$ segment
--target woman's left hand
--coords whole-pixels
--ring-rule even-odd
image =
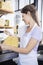
[[[5,44],[0,44],[0,46],[2,49],[3,50],[10,50],[10,46]]]

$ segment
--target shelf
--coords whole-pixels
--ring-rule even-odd
[[[0,31],[0,33],[3,33],[5,31]]]
[[[11,11],[5,10],[0,8],[0,14],[4,14],[13,13],[15,12]]]
[[[0,14],[0,18],[2,15],[4,14]]]
[[[9,27],[11,26],[7,27],[9,26],[0,26],[0,29],[5,29],[3,28],[8,29],[12,29],[14,27]]]

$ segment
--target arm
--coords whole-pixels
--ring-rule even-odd
[[[16,52],[18,52],[22,54],[28,54],[36,45],[38,41],[36,39],[32,38],[31,39],[30,41],[25,48],[19,48],[13,47],[9,50],[12,50]]]
[[[30,42],[28,44],[25,48],[18,48],[13,46],[3,45],[4,44],[1,45],[2,49],[6,50],[10,50],[23,54],[27,54],[36,46],[37,42],[37,40],[33,38],[31,38]]]

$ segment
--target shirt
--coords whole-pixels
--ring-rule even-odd
[[[34,64],[35,60],[37,59],[37,50],[39,43],[41,41],[42,38],[42,31],[41,31],[41,28],[39,26],[37,26],[37,24],[34,25],[30,32],[27,33],[25,31],[24,35],[21,37],[21,40],[20,40],[20,48],[25,48],[29,42],[31,38],[35,38],[36,40],[38,40],[37,45],[31,50],[31,52],[28,53],[28,54],[19,54],[19,60],[20,60],[20,63],[23,63],[23,62],[26,63],[26,65],[27,65],[27,63],[31,63],[32,62]],[[33,59],[34,59],[34,62]],[[34,43],[33,43],[34,44]],[[22,64],[23,65],[23,64]],[[25,64],[24,65],[25,65]]]

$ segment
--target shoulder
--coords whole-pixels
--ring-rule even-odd
[[[37,33],[35,32],[40,33],[42,32],[42,31],[41,27],[40,27],[36,25],[37,26],[33,29],[33,33]]]
[[[37,26],[33,29],[32,33],[32,37],[33,37],[39,41],[41,41],[42,37],[42,32],[41,27],[40,27],[36,25]]]

